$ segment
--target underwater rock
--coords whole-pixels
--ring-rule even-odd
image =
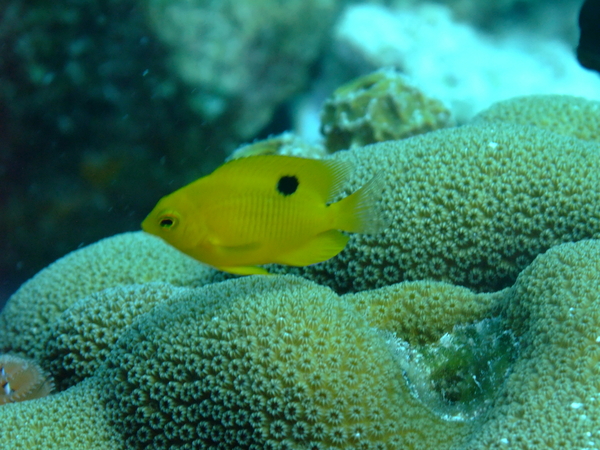
[[[580,32],[579,40],[576,52],[577,58],[580,64],[586,68],[600,73],[600,32],[598,24],[600,21],[600,3],[596,0],[585,0],[579,13],[578,21]]]

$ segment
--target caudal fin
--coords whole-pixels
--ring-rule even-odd
[[[388,226],[389,222],[381,205],[381,201],[384,185],[384,177],[382,172],[381,171],[357,191],[334,204],[338,211],[338,216],[336,229],[354,233],[359,233],[374,234],[384,230]]]

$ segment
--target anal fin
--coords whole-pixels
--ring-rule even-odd
[[[257,266],[231,266],[227,267],[216,267],[216,269],[226,272],[239,275],[269,275],[269,272],[265,269],[261,267]]]
[[[337,230],[329,230],[318,235],[299,248],[291,252],[286,253],[275,258],[276,263],[294,266],[305,266],[321,262],[329,259],[335,256],[343,250],[350,238]]]

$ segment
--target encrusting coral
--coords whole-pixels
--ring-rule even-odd
[[[500,448],[599,448],[600,375],[599,317],[600,241],[586,239],[600,236],[600,145],[535,126],[483,119],[471,125],[339,153],[332,157],[348,160],[357,168],[346,189],[350,193],[379,171],[384,171],[383,205],[393,220],[389,229],[377,235],[353,235],[347,248],[335,259],[302,269],[271,268],[302,273],[312,281],[291,276],[247,277],[212,284],[215,272],[182,255],[158,239],[142,233],[126,233],[74,252],[41,272],[16,293],[0,316],[0,350],[36,357],[64,391],[43,398],[0,406],[0,443],[8,449],[222,448],[354,448],[398,450],[426,448],[475,450]]]
[[[440,101],[427,97],[409,82],[407,77],[391,69],[383,69],[358,78],[338,88],[324,103],[321,115],[321,130],[325,138],[325,145],[330,152],[390,140],[402,139],[453,125],[450,112]]]
[[[391,141],[333,154],[332,158],[351,162],[356,169],[346,188],[346,194],[356,190],[378,172],[383,173],[385,187],[382,197],[382,207],[390,216],[391,226],[377,235],[352,234],[347,246],[339,255],[325,262],[302,268],[270,266],[269,271],[299,274],[342,293],[381,287],[405,280],[429,279],[449,282],[481,291],[495,291],[513,285],[519,272],[539,254],[556,244],[600,236],[600,144],[552,133],[540,128],[500,122],[480,122],[480,124],[440,130],[399,141]]]
[[[9,404],[0,406],[0,447],[5,450],[126,450],[109,424],[98,390],[102,381],[91,378],[66,391],[40,399]]]
[[[600,102],[580,97],[565,95],[530,95],[513,98],[496,103],[476,116],[472,122],[476,122],[481,120],[490,121],[502,121],[535,126],[547,129],[555,133],[575,137],[583,140],[600,142]]]
[[[158,306],[138,318],[119,339],[99,377],[107,383],[103,392],[113,425],[123,436],[127,448],[170,448],[174,445],[190,448],[331,448],[444,449],[464,437],[465,424],[441,419],[411,395],[392,350],[382,334],[370,326],[364,317],[329,289],[292,276],[264,277],[252,276],[198,288],[191,299]]]
[[[206,282],[213,270],[184,255],[161,240],[143,232],[118,234],[71,253],[47,267],[27,282],[13,295],[0,313],[0,352],[9,352],[35,358],[43,351],[46,341],[45,336],[51,324],[61,313],[78,300],[107,288],[130,284],[162,281],[178,286],[200,286]]]
[[[398,306],[393,299],[406,306],[409,299],[422,297],[434,287],[438,288],[437,301],[429,297],[422,305],[422,318],[436,324],[444,319],[437,319],[443,313],[434,307],[438,300],[444,303],[465,299],[465,311],[472,307],[474,314],[473,319],[500,312],[499,318],[477,322],[472,329],[496,328],[496,339],[488,342],[480,336],[467,332],[466,337],[477,342],[461,341],[457,355],[464,359],[460,362],[464,370],[470,348],[488,344],[492,351],[483,366],[492,364],[487,373],[466,372],[461,375],[460,384],[473,376],[475,391],[481,391],[488,403],[480,416],[467,422],[470,430],[467,442],[458,444],[454,448],[462,450],[556,448],[568,449],[597,448],[600,444],[600,399],[598,395],[600,384],[600,240],[583,240],[553,247],[539,256],[519,276],[513,287],[494,294],[472,294],[455,286],[425,282],[405,283],[376,290],[342,296],[369,315],[371,324],[388,330],[405,329],[407,318],[390,320],[390,316],[402,317],[402,311],[393,312]],[[433,410],[443,411],[431,392],[440,388],[433,383],[453,378],[451,373],[445,373],[440,381],[435,371],[439,358],[426,352],[412,333],[399,332],[398,336],[411,340],[409,349],[419,352],[421,361],[410,361],[403,364],[406,379],[424,403]],[[461,336],[464,326],[455,326],[454,330],[440,339],[441,350],[451,348]],[[458,392],[463,395],[454,411],[470,411],[468,392]],[[441,368],[445,371],[453,370],[451,363]],[[461,324],[460,314],[454,325]],[[400,294],[413,292],[407,298]],[[510,330],[511,337],[501,330]]]
[[[33,361],[13,355],[5,354],[0,356],[0,405],[45,397],[50,394],[54,386],[52,379]]]

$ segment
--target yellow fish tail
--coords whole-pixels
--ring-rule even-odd
[[[338,208],[338,215],[335,228],[347,232],[373,234],[377,233],[385,229],[388,224],[379,201],[381,199],[384,186],[384,178],[381,171],[362,187],[354,193],[330,206]]]

